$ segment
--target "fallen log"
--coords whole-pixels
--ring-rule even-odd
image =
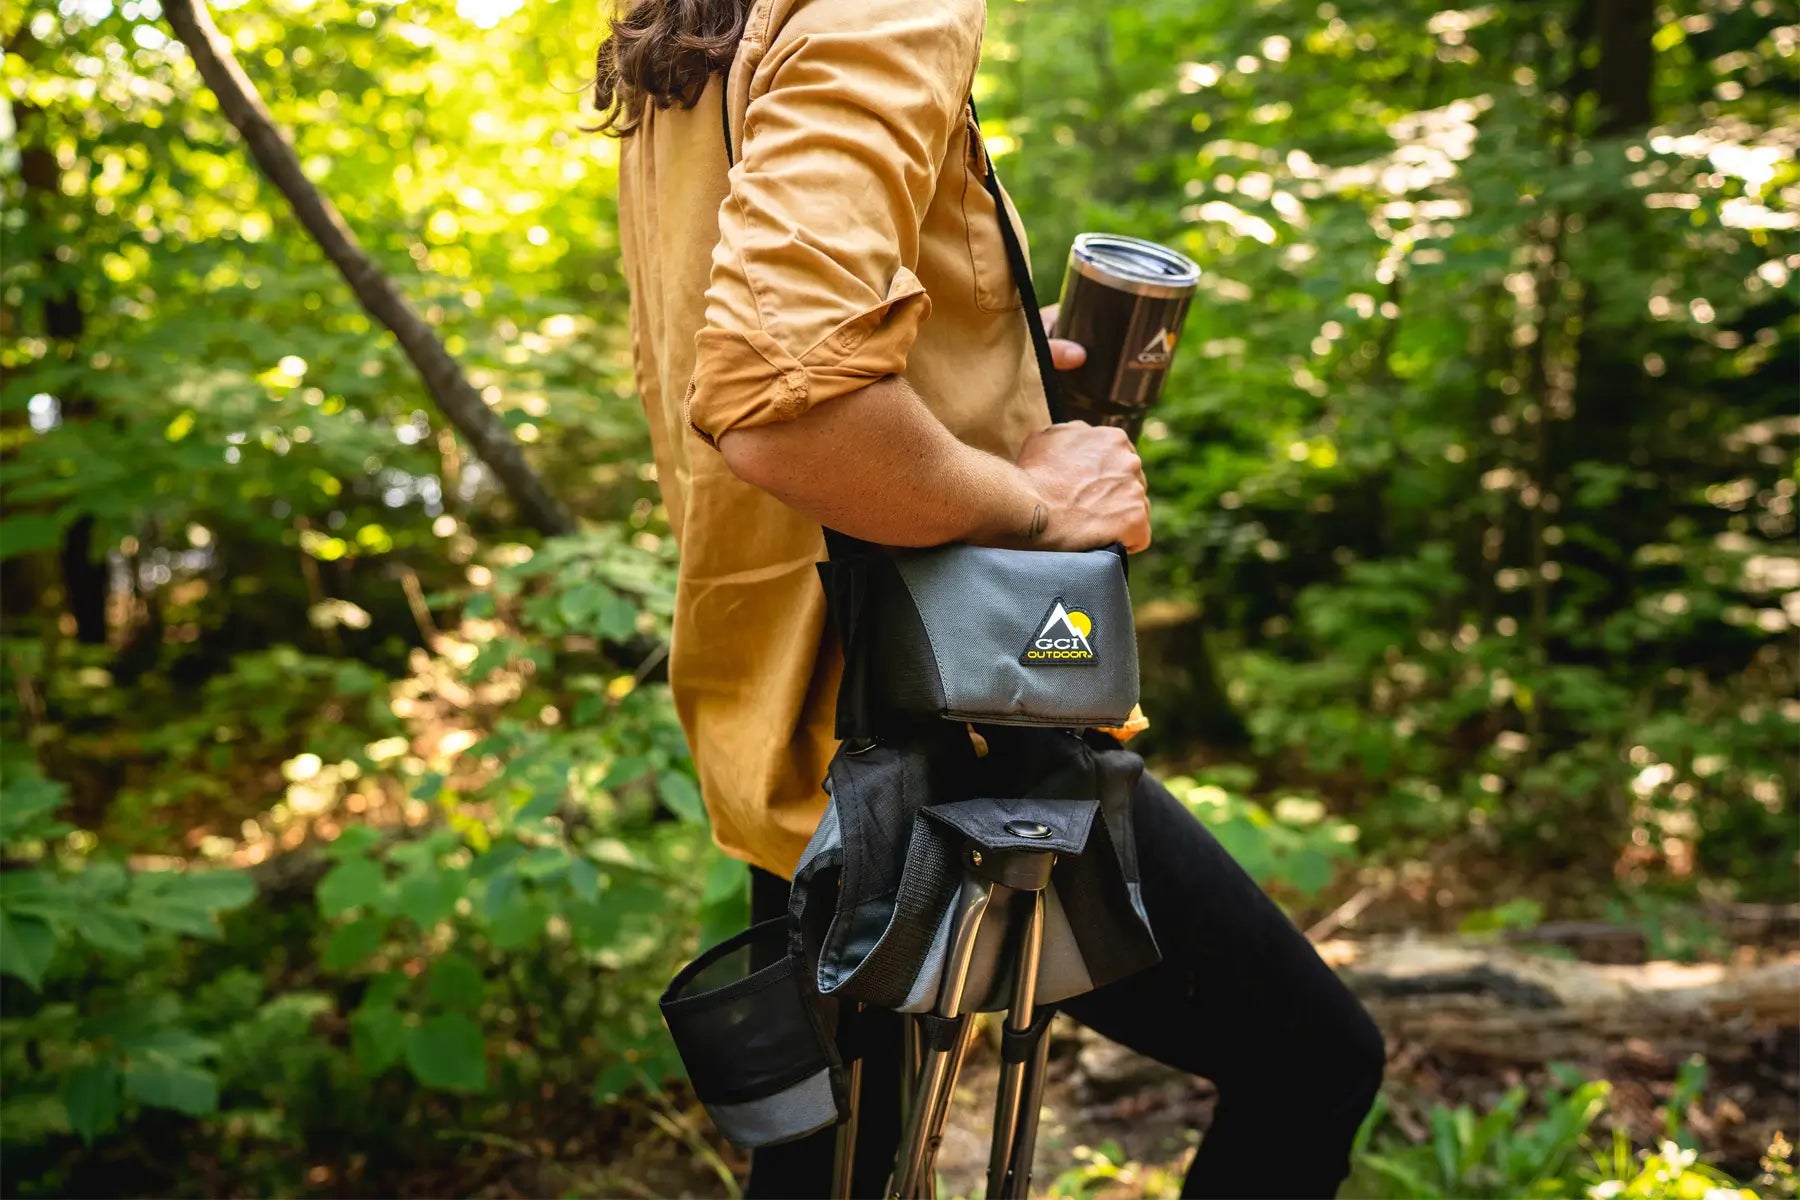
[[[1760,1034],[1800,1026],[1800,953],[1751,965],[1656,962],[1625,965],[1589,963],[1531,954],[1498,942],[1416,937],[1324,943],[1319,950],[1357,993],[1390,1038],[1478,1058],[1526,1064],[1589,1057],[1612,1046],[1653,1044],[1659,1056],[1699,1052],[1713,1056],[1751,1047]]]

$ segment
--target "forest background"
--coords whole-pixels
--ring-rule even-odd
[[[675,559],[631,379],[614,205],[618,143],[585,131],[584,91],[606,13],[568,0],[255,0],[219,6],[219,37],[298,155],[287,188],[329,196],[375,269],[354,290],[255,159],[188,50],[211,21],[193,0],[34,0],[1,19],[0,271],[0,604],[0,1188],[5,1194],[642,1195],[731,1192],[740,1167],[687,1096],[653,1001],[677,964],[745,919],[745,875],[713,848],[662,677]],[[1678,969],[1716,989],[1795,962],[1796,689],[1800,18],[1777,0],[1558,0],[1449,9],[1407,0],[994,0],[976,98],[1047,281],[1079,230],[1123,230],[1180,247],[1205,269],[1168,390],[1142,443],[1156,505],[1156,543],[1134,571],[1153,727],[1141,744],[1190,805],[1301,921],[1349,962],[1407,929],[1474,955],[1500,1024],[1447,1045],[1392,1017],[1390,1087],[1359,1148],[1355,1195],[1699,1195],[1729,1177],[1764,1194],[1794,1194],[1782,1149],[1800,1126],[1800,1018],[1792,1001],[1731,1003],[1665,1026],[1620,1006],[1589,1042],[1505,1050],[1506,971]],[[1074,1083],[1040,1183],[1065,1195],[1167,1191],[1185,1143],[1109,1140],[1145,1095],[1204,1105],[1204,1091],[1163,1081],[1097,1105]]]

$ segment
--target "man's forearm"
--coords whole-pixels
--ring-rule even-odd
[[[955,541],[1020,545],[1031,544],[1042,532],[1047,513],[1028,476],[1012,463],[960,443],[901,379],[892,376],[814,409],[794,421],[727,431],[718,445],[732,471],[812,519],[851,536],[888,546],[929,546]]]

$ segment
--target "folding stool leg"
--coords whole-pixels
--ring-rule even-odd
[[[890,1193],[897,1200],[923,1200],[933,1190],[935,1161],[948,1113],[952,1088],[966,1045],[967,1020],[961,1012],[969,968],[982,918],[992,898],[993,883],[967,876],[962,883],[953,918],[946,969],[935,1010],[926,1020],[921,1069],[908,1114]]]
[[[1047,1057],[1049,1048],[1048,1027],[1046,1022],[1037,1029],[1030,1056],[1026,1062],[1018,1114],[1017,1128],[1012,1140],[1007,1168],[1006,1189],[1001,1195],[1019,1200],[1028,1196],[1047,1071]]]
[[[1025,1195],[1024,1177],[1028,1179],[1032,1147],[1021,1140],[1028,1069],[1038,1047],[1033,1046],[1026,1057],[1018,1057],[1011,1047],[1002,1055],[996,1099],[986,1196],[991,1200]],[[1029,893],[1032,908],[1020,934],[1016,951],[1013,988],[1004,1030],[1015,1039],[1031,1030],[1034,1016],[1037,978],[1041,953],[1045,908],[1043,891]],[[1014,1178],[1021,1150],[1025,1169],[1022,1178]],[[1035,1137],[1035,1119],[1030,1122],[1029,1132]],[[1040,1029],[1037,1043],[1043,1043]]]
[[[839,1125],[836,1132],[834,1159],[834,1186],[832,1195],[840,1200],[851,1200],[851,1194],[859,1126],[863,1060],[860,1054],[847,1064],[847,1086],[849,1101],[848,1116]]]

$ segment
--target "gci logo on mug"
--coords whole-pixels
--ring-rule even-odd
[[[1143,349],[1139,351],[1128,366],[1135,369],[1160,369],[1168,367],[1176,342],[1176,335],[1166,328],[1162,328],[1155,334]]]
[[[1060,595],[1053,603],[1020,656],[1020,663],[1029,666],[1053,666],[1096,665],[1098,660],[1091,641],[1095,629],[1090,614],[1080,609],[1068,607]]]

